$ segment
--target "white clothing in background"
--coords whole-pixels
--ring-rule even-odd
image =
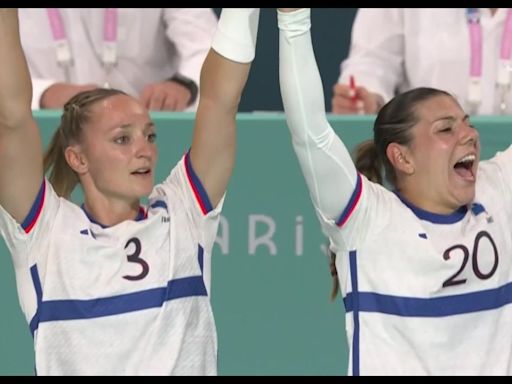
[[[178,73],[193,80],[198,84],[201,67],[211,45],[211,41],[217,25],[217,17],[211,8],[118,8],[118,64],[107,79],[101,60],[104,24],[104,8],[61,8],[60,12],[75,63],[70,72],[72,83],[79,84],[95,83],[101,85],[108,81],[111,87],[119,89],[137,97],[146,85],[163,81]],[[38,109],[41,95],[52,83],[65,81],[64,71],[57,65],[54,42],[46,8],[20,8],[19,13],[21,40],[27,59],[33,82],[33,96],[32,109]],[[197,100],[188,110],[196,110]]]
[[[387,103],[397,90],[401,92],[421,86],[426,86],[446,90],[455,96],[465,111],[469,111],[467,100],[470,66],[470,40],[465,8],[360,8],[354,21],[349,56],[341,65],[341,74],[338,82],[349,84],[349,75],[354,75],[357,84],[381,95]],[[484,115],[499,114],[500,95],[496,88],[496,78],[502,37],[507,9],[502,7],[492,16],[489,8],[480,8],[482,32],[482,102],[476,114]],[[505,113],[512,114],[512,93],[509,89],[506,100],[507,106]]]

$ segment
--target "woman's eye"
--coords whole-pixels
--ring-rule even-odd
[[[119,144],[125,144],[129,142],[129,137],[127,136],[121,136],[117,138],[113,141],[116,143]]]
[[[452,127],[447,127],[442,129],[441,128],[440,132],[447,133],[451,132],[452,131]]]
[[[153,133],[149,134],[147,138],[148,142],[152,143],[156,140],[157,136],[156,133]]]

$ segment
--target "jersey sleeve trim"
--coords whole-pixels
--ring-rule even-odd
[[[352,214],[360,199],[362,191],[362,179],[360,174],[358,172],[357,177],[356,185],[353,193],[350,198],[350,199],[342,213],[336,223],[338,227],[342,227],[345,224]]]
[[[198,203],[203,214],[206,215],[213,210],[211,203],[208,197],[207,193],[202,184],[200,180],[194,171],[190,159],[190,151],[188,151],[185,156],[185,162],[184,160],[186,174],[191,187],[195,197]]]
[[[46,182],[44,178],[40,188],[40,189],[30,210],[27,216],[24,220],[21,225],[24,231],[28,234],[32,229],[37,221],[38,217],[39,217],[43,207],[44,203],[45,194],[46,186]]]

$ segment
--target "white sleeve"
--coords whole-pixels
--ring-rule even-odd
[[[303,9],[290,13],[278,12],[278,23],[280,31],[280,86],[288,126],[291,133],[293,146],[309,189],[311,198],[317,212],[325,220],[335,220],[339,225],[346,220],[356,205],[361,193],[361,179],[358,175],[349,153],[326,119],[322,83],[313,52],[310,30],[310,9]]]
[[[240,63],[248,63],[253,61],[255,55],[260,9],[258,8],[223,8],[221,14],[215,34],[212,41],[212,48],[221,55],[233,61]]]
[[[33,88],[32,101],[31,106],[32,110],[37,110],[41,108],[40,103],[41,97],[45,90],[57,81],[52,79],[48,79],[36,78],[32,77],[32,84]]]
[[[217,17],[211,8],[164,8],[164,16],[166,24],[166,33],[168,37],[174,44],[180,57],[178,72],[183,75],[199,84],[199,76],[202,65],[210,48],[212,39],[217,23]]]
[[[353,23],[349,56],[341,64],[341,74],[338,82],[348,84],[350,75],[354,76],[357,85],[364,86],[370,91],[381,95],[386,103],[394,96],[396,88],[405,81],[404,66],[404,46],[403,19],[404,10],[397,8],[359,8]]]
[[[212,206],[204,188],[194,171],[191,163],[189,154],[187,152],[172,170],[170,174],[164,182],[157,185],[150,199],[157,195],[165,195],[168,202],[172,210],[182,210],[186,211],[187,220],[191,225],[204,251],[203,256],[203,276],[207,290],[211,295],[211,259],[213,246],[215,241],[220,221],[220,214],[223,206],[225,194],[216,207]]]
[[[33,204],[27,216],[22,223],[19,223],[0,205],[0,233],[3,237],[10,252],[12,257],[13,263],[16,268],[22,268],[40,261],[41,260],[37,260],[39,254],[46,254],[41,250],[48,245],[50,236],[53,230],[56,215],[60,207],[60,199],[55,192],[51,184],[48,180],[44,179]]]
[[[177,71],[180,74],[194,81],[199,88],[201,67],[205,59],[210,48],[212,39],[217,23],[217,18],[212,8],[164,8],[164,17],[166,25],[166,34],[168,38],[174,45],[179,55]],[[193,111],[197,108],[198,98],[194,104],[186,110]]]
[[[206,191],[194,170],[190,158],[188,151],[173,169],[165,181],[155,188],[155,192],[160,195],[164,194],[170,199],[176,199],[180,202],[180,206],[186,209],[189,217],[194,226],[197,230],[202,244],[205,248],[210,249],[214,243],[224,201],[225,194],[215,208],[211,203]]]

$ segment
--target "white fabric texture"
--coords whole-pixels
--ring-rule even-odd
[[[217,29],[212,42],[212,47],[216,52],[233,61],[243,63],[249,63],[254,59],[256,46],[260,8],[223,8],[220,17]]]

